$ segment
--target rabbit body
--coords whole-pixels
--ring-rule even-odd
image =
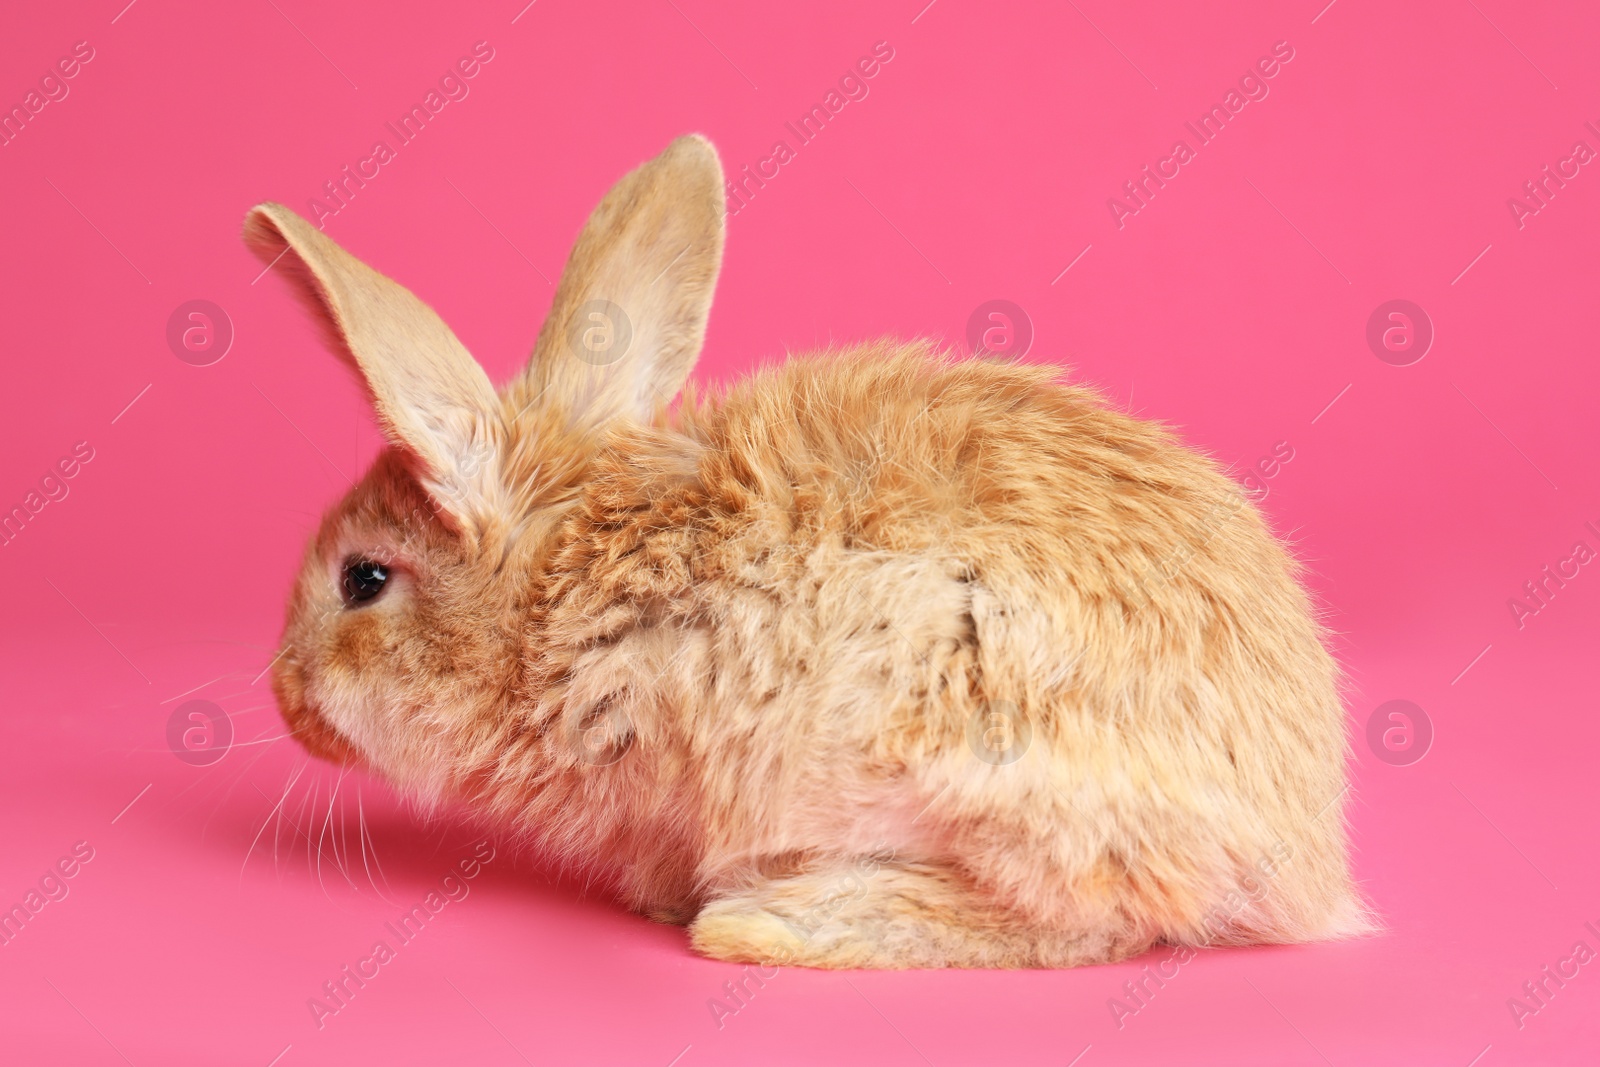
[[[713,210],[704,194],[685,209],[678,187],[705,191],[709,146],[693,139],[623,180],[580,237],[529,370],[494,394],[478,383],[416,306],[405,344],[448,353],[396,376],[383,371],[385,335],[359,322],[385,284],[282,208],[257,208],[258,243],[293,245],[368,381],[395,445],[322,525],[295,591],[275,686],[289,724],[313,752],[361,763],[424,796],[460,799],[607,879],[629,906],[658,919],[689,923],[692,945],[718,959],[831,967],[1066,966],[1120,959],[1156,944],[1289,942],[1362,933],[1371,923],[1349,876],[1342,818],[1346,748],[1335,669],[1291,560],[1236,484],[1162,428],[1110,409],[1093,392],[1057,383],[1058,369],[981,359],[956,361],[923,345],[868,345],[790,361],[667,409],[693,358],[674,370],[677,347],[696,350],[721,241],[683,267],[673,220]],[[634,309],[635,337],[659,357],[630,372],[558,357],[599,289]],[[394,560],[395,586],[368,607],[340,602],[337,575],[354,555]],[[673,289],[618,280],[672,259]]]
[[[761,962],[783,955],[832,966],[1055,965],[1114,959],[1162,939],[1188,942],[1297,940],[1348,931],[1359,920],[1334,803],[1343,789],[1343,717],[1333,671],[1287,558],[1233,482],[1159,428],[1105,408],[1091,392],[1054,385],[1052,370],[878,348],[794,361],[740,384],[725,400],[685,406],[675,427],[620,438],[602,453],[557,540],[547,604],[527,646],[547,706],[561,676],[586,709],[602,702],[636,731],[614,795],[539,806],[538,822],[570,811],[573,853],[611,856],[628,897],[647,912],[693,916],[695,944],[714,955]],[[1018,754],[985,751],[992,730],[1009,731]],[[623,842],[593,837],[602,810]],[[850,915],[802,936],[830,906]],[[859,890],[851,867],[865,856],[875,869]],[[538,752],[525,776],[558,762]],[[570,788],[589,790],[585,767]]]

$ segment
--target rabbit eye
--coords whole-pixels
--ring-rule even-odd
[[[349,606],[370,601],[382,592],[388,577],[388,568],[372,560],[361,558],[352,558],[345,563],[342,581],[344,599]]]

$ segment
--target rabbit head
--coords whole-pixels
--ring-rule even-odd
[[[563,517],[589,464],[608,438],[655,421],[684,384],[700,349],[722,252],[724,223],[723,176],[713,147],[701,137],[683,137],[620,181],[595,209],[576,243],[527,367],[499,390],[440,318],[411,292],[360,262],[294,211],[266,203],[248,213],[246,242],[296,282],[339,351],[364,379],[388,444],[368,472],[325,517],[307,550],[292,596],[272,684],[292,734],[315,756],[358,763],[423,796],[443,796],[461,785],[506,706],[526,698],[525,624],[533,612]]]

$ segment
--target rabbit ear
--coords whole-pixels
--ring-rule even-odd
[[[245,241],[261,255],[301,280],[304,294],[314,299],[319,320],[328,328],[336,349],[347,356],[364,377],[386,435],[418,460],[418,474],[427,490],[462,529],[477,532],[500,510],[499,454],[504,433],[497,396],[486,374],[441,319],[408,290],[359,261],[296,213],[280,204],[264,203],[252,209],[245,219]]]
[[[700,351],[723,250],[725,205],[722,171],[713,145],[701,136],[685,136],[620,180],[594,210],[573,249],[527,370],[507,396],[518,411],[535,402],[566,407],[573,421],[599,428],[620,415],[647,420],[656,406],[670,402],[684,384]]]

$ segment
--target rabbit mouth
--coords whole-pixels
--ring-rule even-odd
[[[364,765],[365,761],[358,750],[333,728],[321,714],[313,708],[307,699],[305,682],[298,662],[291,650],[281,657],[273,672],[272,687],[288,731],[310,755],[338,764]]]

